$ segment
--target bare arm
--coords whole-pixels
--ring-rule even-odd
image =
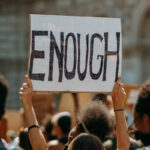
[[[116,124],[117,143],[117,149],[120,150],[129,150],[130,143],[129,140],[128,128],[125,117],[124,106],[126,94],[123,88],[122,82],[121,84],[120,82],[121,78],[119,78],[114,87],[112,93],[113,102],[114,108],[115,114]],[[115,110],[119,110],[117,111],[115,111]]]
[[[30,127],[32,125],[38,125],[38,124],[35,114],[34,109],[32,105],[32,99],[33,91],[32,84],[28,76],[26,75],[25,77],[26,81],[27,82],[23,83],[22,87],[21,87],[19,92],[22,105],[24,109],[26,122],[27,122],[27,126]],[[42,133],[40,129],[38,128],[32,128],[29,132],[29,137],[31,145],[32,145],[32,149],[35,150],[48,150],[48,146]]]

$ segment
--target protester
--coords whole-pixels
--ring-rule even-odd
[[[79,111],[77,118],[77,122],[78,122],[76,126],[71,132],[69,138],[69,142],[77,135],[84,132],[92,134],[97,136],[101,139],[102,143],[107,137],[109,137],[113,130],[114,126],[114,119],[109,112],[109,111],[103,102],[99,101],[91,101],[84,107]]]
[[[106,150],[113,150],[117,149],[117,141],[116,132],[116,128],[114,128],[112,136],[107,139],[107,140],[103,142],[103,144]],[[131,137],[129,137],[130,145],[129,150],[134,150],[138,148],[142,147],[142,143],[139,141],[138,141]],[[112,114],[114,114],[114,111],[111,111]],[[127,116],[126,117],[127,119]]]
[[[48,143],[49,149],[51,150],[55,150],[55,149],[59,150],[63,150],[66,143],[67,143],[68,139],[68,135],[70,131],[71,127],[71,117],[69,112],[62,112],[55,114],[52,118],[52,122],[53,126],[52,131],[52,135],[57,137],[58,140],[53,140]]]
[[[79,135],[73,140],[72,141],[69,146],[68,149],[69,150],[104,150],[103,144],[102,143],[99,138],[91,134],[83,133]]]
[[[135,126],[137,129],[136,133],[135,131],[135,136],[136,138],[141,140],[143,144],[143,145],[147,147],[147,149],[150,149],[150,80],[149,80],[146,82],[145,83],[141,89],[141,90],[138,97],[137,102],[135,106],[134,121]]]
[[[32,104],[32,99],[33,91],[32,84],[28,76],[27,75],[25,76],[26,82],[27,83],[23,83],[22,87],[20,90],[21,101],[24,108],[26,120],[27,120],[27,124],[29,128],[29,137],[32,147],[33,150],[47,150],[48,148],[48,146],[40,129],[39,128],[38,124],[34,111]],[[117,148],[122,150],[126,150],[129,149],[129,139],[127,126],[125,118],[124,107],[125,97],[125,93],[120,82],[120,80],[118,80],[114,87],[112,94],[114,107],[115,114],[116,120],[117,138]]]
[[[108,136],[111,131],[111,124],[112,122],[110,118],[113,116],[109,116],[110,114],[104,104],[97,101],[98,102],[90,102],[79,114],[80,118],[79,116],[80,123],[75,127],[77,128],[73,128],[69,137],[70,137],[69,140],[70,143],[72,139],[82,132],[91,133],[98,136],[102,141]],[[129,149],[129,140],[127,124],[126,123],[124,110],[125,94],[123,87],[122,89],[122,85],[119,80],[117,82],[113,90],[112,94],[115,112],[116,120],[116,127],[118,132],[116,133],[118,141],[118,149]],[[120,123],[119,121],[120,119]]]
[[[42,133],[42,132],[39,127],[35,114],[34,109],[32,104],[32,100],[33,92],[32,84],[28,76],[27,75],[25,76],[26,82],[27,83],[23,83],[22,88],[20,88],[20,92],[19,93],[21,97],[22,107],[23,105],[25,116],[26,122],[29,129],[28,133],[29,135],[29,139],[33,150],[48,150],[48,144],[47,144],[45,139]]]
[[[126,94],[124,90],[123,85],[121,82],[120,84],[121,78],[119,78],[114,86],[112,93],[113,105],[115,114],[116,126],[117,145],[117,149],[122,149],[126,150],[129,149],[130,144],[129,140],[129,136],[127,123],[126,121],[124,109],[125,101]]]
[[[54,126],[52,122],[52,117],[50,116],[46,116],[42,122],[42,126],[41,128],[44,135],[47,143],[48,143],[48,149],[53,150],[63,150],[64,148],[64,144],[61,143],[57,138],[57,137],[52,135],[53,126]]]
[[[41,128],[45,138],[47,142],[51,141],[52,140],[57,139],[57,137],[52,135],[52,133],[53,125],[51,119],[52,121],[52,117],[48,115],[48,116],[45,117],[42,122]]]
[[[52,118],[53,127],[52,132],[52,133],[54,136],[58,136],[57,137],[62,144],[66,144],[68,140],[68,135],[70,131],[71,127],[71,116],[69,112],[62,112],[55,114]]]

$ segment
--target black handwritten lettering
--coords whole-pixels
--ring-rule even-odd
[[[66,37],[65,42],[65,62],[64,67],[65,75],[67,79],[71,79],[74,78],[76,69],[76,39],[74,34],[73,33],[69,33]],[[73,67],[72,71],[69,72],[67,69],[67,57],[68,45],[68,41],[69,37],[72,37],[73,41],[74,55]]]
[[[80,34],[77,34],[78,46],[78,75],[80,80],[83,81],[86,76],[87,70],[88,59],[89,47],[89,35],[90,34],[86,35],[86,55],[85,64],[85,68],[83,72],[84,73],[81,73],[80,68]]]
[[[119,68],[119,57],[120,43],[120,32],[118,32],[116,33],[117,43],[117,56],[116,69],[116,73],[115,80],[116,82],[118,78]]]
[[[117,46],[117,51],[116,52],[114,51],[108,51],[108,32],[105,32],[104,34],[105,44],[105,48],[104,63],[104,68],[103,77],[103,81],[106,81],[106,77],[107,63],[107,58],[108,56],[117,55],[116,68],[116,74],[115,81],[116,81],[118,77],[119,67],[119,56],[120,42],[120,32],[116,32]]]
[[[62,82],[63,72],[63,61],[64,45],[64,32],[61,32],[60,34],[60,38],[61,52],[59,49],[54,36],[52,31],[50,31],[50,54],[49,69],[49,75],[48,80],[51,81],[53,80],[53,72],[54,56],[54,49],[55,49],[58,61],[59,67],[59,77],[58,81],[61,82]]]
[[[97,40],[97,38],[101,45],[102,43],[103,37],[99,34],[98,33],[94,33],[91,37],[91,39],[89,39],[89,34],[86,34],[84,44],[86,49],[85,51],[85,55],[86,56],[82,56],[81,47],[81,34],[79,33],[75,34],[70,32],[64,37],[65,33],[64,32],[60,32],[60,44],[57,43],[56,38],[52,31],[50,31],[50,41],[49,64],[48,81],[53,81],[54,71],[54,69],[58,69],[59,71],[58,78],[58,82],[62,82],[64,74],[67,80],[70,80],[74,78],[77,72],[80,82],[81,81],[83,81],[86,77],[88,68],[89,66],[89,72],[91,79],[96,80],[98,80],[102,73],[102,80],[105,81],[107,80],[107,68],[109,56],[116,56],[117,58],[115,64],[116,62],[115,75],[115,82],[118,78],[119,70],[119,65],[120,39],[120,32],[116,32],[116,37],[117,50],[115,51],[109,51],[108,48],[109,37],[109,33],[107,32],[104,33],[104,55],[97,54],[98,64],[99,62],[99,66],[97,69],[97,73],[93,72],[94,60],[95,57],[93,57],[95,51],[97,51],[94,47],[95,40]],[[48,31],[39,31],[33,30],[32,33],[32,41],[30,62],[29,71],[29,75],[30,79],[44,81],[45,75],[45,73],[33,73],[33,63],[34,59],[41,59],[45,58],[45,54],[44,50],[35,50],[35,37],[38,36],[48,36]],[[85,59],[85,63],[82,72],[81,65],[81,59],[84,57]],[[57,60],[56,60],[58,64],[58,68],[54,68],[54,63],[55,55]],[[71,69],[71,71],[69,70],[67,65],[70,63],[72,64]],[[70,52],[71,53],[73,54],[73,58],[71,60],[69,57]],[[78,46],[78,52],[76,47],[76,46]],[[76,70],[77,67],[77,71]]]
[[[100,76],[102,72],[103,62],[103,55],[98,55],[97,58],[98,60],[100,56],[101,58],[100,67],[98,73],[94,74],[96,73],[93,73],[92,69],[93,57],[94,41],[95,40],[93,39],[98,38],[101,42],[103,39],[101,35],[96,33],[97,34],[93,34],[91,38],[90,49],[90,75],[92,79],[97,80]]]
[[[32,49],[31,53],[30,62],[29,75],[30,79],[35,80],[39,80],[44,81],[45,74],[43,73],[37,73],[39,74],[32,73],[33,69],[33,59],[36,58],[44,58],[45,56],[45,55],[44,51],[39,51],[35,50],[35,36],[47,36],[48,35],[48,31],[32,31]]]

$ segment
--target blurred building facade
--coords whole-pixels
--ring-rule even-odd
[[[10,90],[9,91],[9,95],[7,101],[7,108],[19,108],[20,106],[18,91],[21,85],[24,80],[24,75],[27,71],[28,53],[28,23],[29,25],[28,17],[30,13],[62,15],[85,16],[108,17],[117,17],[121,18],[122,22],[123,42],[123,69],[122,74],[124,83],[136,84],[140,84],[150,77],[150,68],[149,66],[150,58],[150,1],[148,0],[0,0],[0,72],[4,74],[9,83]]]

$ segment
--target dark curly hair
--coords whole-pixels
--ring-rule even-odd
[[[146,81],[145,83],[141,89],[138,97],[137,102],[135,106],[135,112],[138,112],[141,118],[142,118],[144,114],[147,114],[149,117],[150,119],[150,80]]]
[[[104,150],[103,144],[102,144],[101,140],[97,137],[93,135],[84,133],[82,133],[76,137],[72,142],[69,147],[69,150]]]
[[[5,112],[5,107],[6,99],[8,92],[8,84],[4,77],[5,76],[0,75],[0,119],[1,119]]]
[[[81,109],[78,115],[78,121],[79,123],[77,127],[77,132],[82,133],[80,132],[85,132],[83,125],[79,122],[82,122],[85,126],[90,134],[92,134],[98,136],[101,140],[102,142],[108,137],[114,128],[114,117],[110,114],[108,109],[104,103],[100,101],[90,101],[86,106]]]

